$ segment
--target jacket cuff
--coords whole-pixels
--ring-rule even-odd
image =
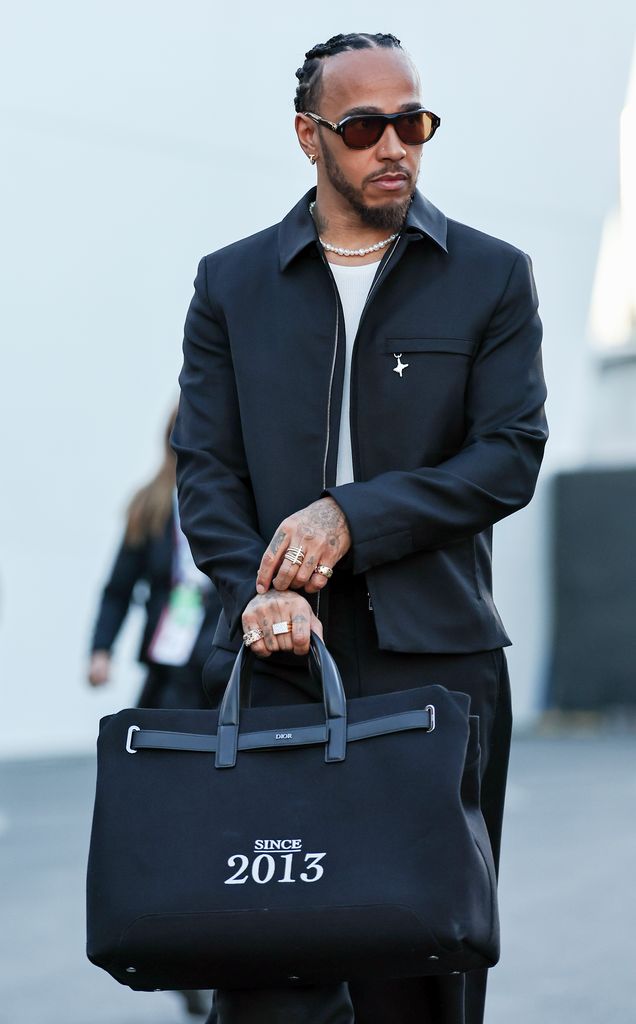
[[[328,496],[335,500],[346,517],[351,537],[351,548],[347,556],[347,565],[354,574],[364,573],[379,564],[390,561],[396,561],[410,554],[415,550],[411,529],[388,532],[386,520],[380,515],[375,531],[368,536],[364,536],[363,523],[374,525],[374,520],[369,518],[370,496],[364,483],[354,482],[324,489],[322,497]]]

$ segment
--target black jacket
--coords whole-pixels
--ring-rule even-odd
[[[492,600],[491,541],[493,523],[526,505],[532,497],[548,433],[543,407],[546,394],[540,351],[542,330],[530,257],[514,246],[450,219],[417,192],[403,232],[378,267],[355,341],[351,378],[351,422],[355,483],[334,486],[344,361],[344,323],[335,283],[320,248],[308,206],[316,191],[312,189],[280,223],[202,259],[185,325],[179,411],[173,434],[181,521],[196,563],[217,583],[224,609],[214,642],[221,646],[237,646],[243,608],[255,593],[255,574],[265,547],[283,518],[327,493],[334,497],[348,517],[353,544],[346,561],[354,573],[364,573],[372,601],[381,649],[416,652],[469,652],[511,644]],[[402,377],[392,371],[396,352],[408,366]]]
[[[137,660],[150,665],[147,653],[148,646],[158,623],[161,612],[168,602],[171,588],[172,558],[174,543],[174,517],[169,515],[162,536],[150,537],[143,543],[135,546],[122,539],[112,566],[110,574],[102,592],[91,642],[91,650],[111,650],[132,602],[137,600],[145,606],[146,618]],[[209,655],[220,612],[220,599],[212,587],[202,596],[205,603],[205,617],[189,661],[192,666],[202,667]],[[146,588],[141,593],[135,588],[144,581]]]

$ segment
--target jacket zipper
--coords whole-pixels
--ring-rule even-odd
[[[327,424],[325,450],[323,462],[323,476],[322,489],[326,489],[327,462],[328,460],[328,452],[330,440],[330,423],[332,392],[336,361],[337,354],[340,313],[339,297],[336,293],[336,314],[335,335],[333,353],[328,393],[327,414]]]
[[[324,253],[321,251],[320,255],[327,269],[332,285],[336,302],[336,320],[333,355],[329,385],[327,411],[327,425],[325,451],[323,462],[323,481],[322,490],[326,489],[326,476],[330,435],[331,400],[337,353],[339,326],[340,300],[336,283]],[[352,369],[353,367],[353,356],[360,327],[365,314],[374,292],[382,277],[400,241],[399,237],[393,244],[392,248],[387,255],[386,260],[372,284],[363,308],[352,350]],[[319,619],[320,601],[320,590],[317,594],[316,615]],[[370,593],[368,594],[369,610],[373,610]]]
[[[354,360],[354,355],[358,336],[363,319],[374,292],[382,277],[399,243],[399,238],[394,243],[392,248],[387,255],[386,260],[372,284],[363,308],[352,348],[352,362],[351,371],[350,392],[352,391]],[[357,434],[355,437],[355,452],[353,451],[354,447],[354,431],[351,429],[352,451],[354,455],[354,476],[358,467],[359,462],[357,448]],[[367,590],[368,608],[369,612],[373,613],[374,609],[370,590]],[[365,578],[368,587],[368,581],[365,576]]]
[[[323,465],[323,470],[322,489],[326,490],[327,465],[330,440],[330,426],[332,393],[337,355],[340,317],[340,301],[335,280],[328,265],[326,258],[321,251],[321,257],[327,269],[332,285],[336,302],[336,317],[332,363],[331,368],[329,384],[327,410],[326,438]],[[321,592],[317,591],[316,613],[316,617],[319,618],[320,610],[320,602]]]
[[[330,439],[330,419],[332,391],[336,360],[339,329],[339,323],[340,301],[336,283],[324,253],[320,254],[329,274],[336,301],[336,321],[334,347],[328,395],[326,443],[323,464],[323,491],[326,487],[326,472]],[[357,332],[352,348],[352,362],[358,335],[366,311],[376,289],[400,241],[398,237],[387,255],[386,260],[372,284],[361,314]]]

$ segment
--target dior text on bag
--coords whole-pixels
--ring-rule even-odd
[[[98,776],[88,869],[88,958],[132,989],[291,986],[378,976],[392,977],[461,972],[495,964],[500,952],[494,865],[479,802],[478,718],[470,715],[470,697],[435,684],[346,701],[336,665],[320,639],[312,634],[310,665],[323,693],[323,703],[301,703],[283,707],[240,707],[249,689],[254,656],[245,648],[239,653],[218,711],[130,709],[102,719],[98,744]]]

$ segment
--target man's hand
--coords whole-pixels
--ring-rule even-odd
[[[321,622],[314,614],[309,602],[299,594],[291,591],[281,593],[275,590],[252,598],[244,610],[242,620],[244,633],[255,628],[263,631],[264,638],[251,644],[249,649],[261,657],[267,657],[278,651],[292,651],[298,655],[305,655],[309,652],[310,630],[315,631],[322,639],[323,635]],[[290,632],[276,635],[272,632],[272,625],[279,622],[291,622],[292,628]]]
[[[297,590],[303,588],[309,593],[316,592],[326,585],[328,578],[316,572],[316,567],[321,564],[332,568],[347,552],[351,545],[351,537],[346,517],[335,500],[329,496],[321,499],[283,520],[263,556],[258,572],[256,590],[260,594],[267,592],[272,584],[276,591]],[[303,548],[304,554],[303,564],[295,565],[283,557],[290,546]]]

